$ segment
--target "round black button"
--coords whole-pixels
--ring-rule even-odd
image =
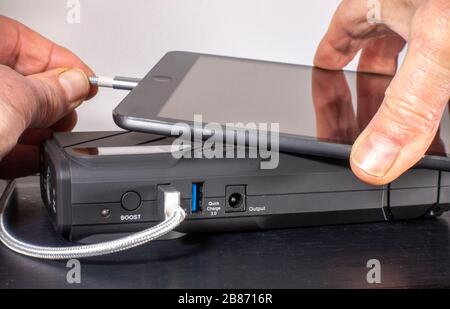
[[[141,201],[141,197],[138,193],[133,191],[129,191],[122,195],[121,202],[122,207],[126,210],[131,211],[133,211],[140,207]]]

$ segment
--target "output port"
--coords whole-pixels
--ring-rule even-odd
[[[226,187],[225,193],[226,199],[225,212],[244,212],[246,209],[246,185],[231,185]]]
[[[198,182],[200,183],[192,183],[191,192],[191,213],[198,213],[202,211],[203,204],[204,188],[204,183]]]
[[[232,207],[233,208],[239,208],[242,203],[243,198],[241,194],[239,193],[234,193],[232,194],[231,194],[228,200],[228,205]]]

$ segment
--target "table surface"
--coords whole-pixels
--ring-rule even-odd
[[[444,214],[441,218],[396,222],[314,227],[235,233],[188,235],[179,239],[154,242],[128,251],[107,256],[81,260],[81,284],[69,284],[66,279],[67,272],[66,261],[43,261],[21,256],[0,245],[0,288],[179,288],[361,288],[384,287],[450,287],[450,239],[449,235],[450,214]],[[11,212],[11,226],[17,236],[37,244],[61,245],[66,242],[54,232],[40,198],[37,177],[18,181],[18,204]],[[368,284],[366,277],[368,270],[366,263],[371,259],[379,259],[381,266],[381,284]]]

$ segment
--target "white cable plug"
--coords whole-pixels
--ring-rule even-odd
[[[14,237],[8,230],[5,223],[5,213],[14,192],[15,182],[11,181],[6,189],[0,205],[0,241],[12,250],[20,254],[41,259],[56,260],[78,258],[84,258],[105,255],[129,249],[141,245],[158,238],[168,233],[177,227],[185,218],[186,214],[180,205],[180,192],[168,185],[158,187],[158,202],[163,202],[166,219],[164,221],[155,226],[134,234],[114,240],[95,244],[66,247],[49,247],[32,245]]]
[[[132,90],[138,85],[141,80],[140,78],[126,77],[117,76],[113,77],[99,76],[90,76],[89,79],[89,83],[94,86],[125,90]]]

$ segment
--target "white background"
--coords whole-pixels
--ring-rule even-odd
[[[139,0],[81,0],[81,24],[71,24],[66,21],[68,0],[1,0],[0,5],[0,13],[18,20],[58,43],[74,51],[100,75],[144,76],[165,53],[172,50],[181,50],[302,64],[311,64],[317,46],[328,26],[339,0]],[[101,89],[97,96],[80,107],[78,111],[79,122],[75,130],[113,130],[117,129],[112,120],[111,111],[127,93],[119,90]],[[349,65],[350,70],[355,68],[355,61]]]

